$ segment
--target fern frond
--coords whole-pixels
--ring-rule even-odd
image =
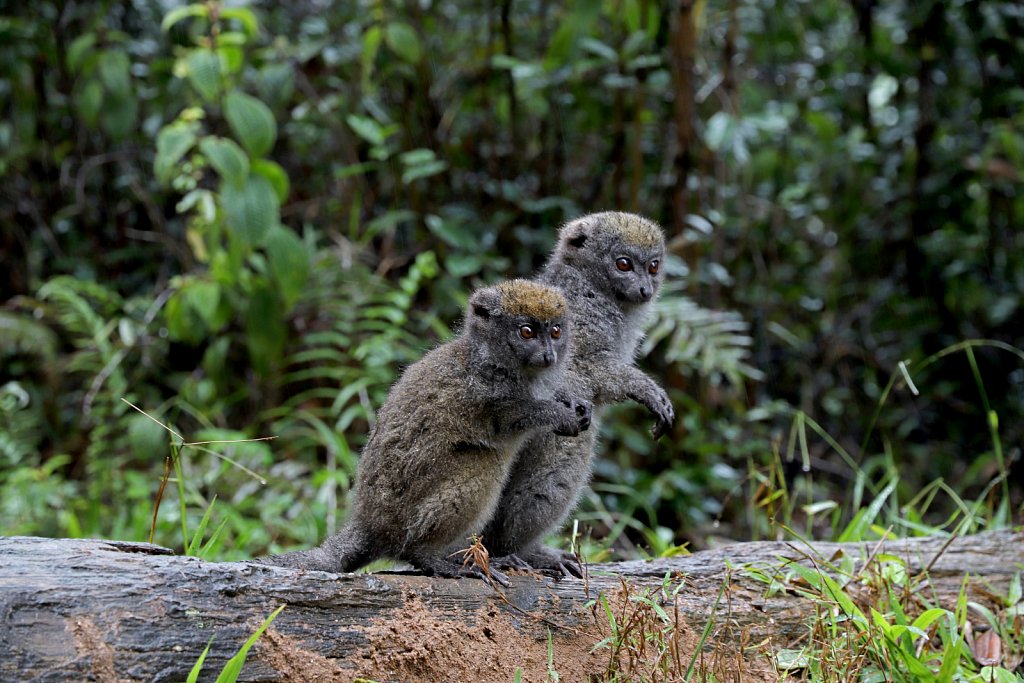
[[[761,380],[764,373],[749,364],[750,352],[753,340],[749,333],[749,324],[735,311],[719,311],[703,308],[682,293],[683,284],[671,282],[666,284],[661,297],[655,306],[652,326],[639,352],[645,355],[660,343],[665,342],[664,357],[670,362],[676,363],[707,376],[720,374],[733,384],[741,384],[744,379]]]
[[[44,420],[41,406],[20,383],[12,381],[0,386],[0,464],[14,465],[27,461],[36,450],[42,438],[42,427]]]
[[[57,336],[49,327],[27,315],[6,311],[0,311],[0,356],[10,354],[22,354],[38,356],[49,365],[56,358],[57,342]]]
[[[319,447],[335,453],[348,450],[348,439],[342,435],[356,420],[371,425],[375,417],[373,407],[382,402],[400,367],[421,355],[430,323],[414,316],[416,298],[426,283],[440,272],[433,252],[421,253],[402,279],[396,284],[355,261],[334,258],[330,251],[322,251],[312,265],[309,280],[295,313],[304,320],[309,331],[299,337],[299,344],[286,356],[284,371],[280,376],[281,395],[289,396],[282,405],[264,412],[261,419],[273,422],[274,432],[300,448]]]
[[[74,333],[95,339],[101,333],[106,320],[113,316],[124,307],[123,299],[115,292],[98,283],[66,276],[57,276],[46,282],[38,291],[38,297],[42,300],[52,302],[55,307],[55,313],[62,326]]]

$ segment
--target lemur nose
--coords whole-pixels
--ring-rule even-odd
[[[641,297],[646,300],[650,298],[651,294],[651,290],[645,286],[641,286],[640,291]]]

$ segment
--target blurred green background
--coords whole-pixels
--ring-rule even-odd
[[[156,503],[155,541],[229,560],[312,543],[337,527],[369,424],[398,371],[452,332],[468,292],[479,284],[532,273],[545,259],[559,224],[584,212],[612,209],[641,212],[664,224],[673,256],[641,364],[671,390],[680,418],[671,436],[654,445],[642,409],[622,405],[606,421],[595,479],[577,515],[593,558],[672,553],[678,545],[796,533],[825,537],[976,529],[1020,522],[1024,428],[1024,184],[1024,10],[1014,1],[754,0],[613,0],[566,4],[524,0],[199,3],[41,1],[0,6],[0,533],[148,539]],[[168,432],[124,402],[128,400],[191,442],[277,436],[276,440],[170,448]],[[191,542],[206,512],[205,545]]]

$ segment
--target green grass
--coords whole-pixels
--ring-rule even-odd
[[[811,601],[815,612],[801,641],[774,653],[775,671],[798,680],[821,682],[860,681],[932,682],[973,681],[1021,681],[1021,677],[1010,669],[1016,669],[1024,652],[1021,627],[1020,574],[1014,579],[1007,595],[1001,597],[1003,608],[995,612],[967,600],[967,577],[953,609],[941,606],[930,596],[927,573],[911,574],[903,558],[879,553],[854,573],[853,558],[846,556],[835,563],[812,557],[812,566],[787,562],[775,568],[775,574],[761,568],[747,570],[747,576],[766,583],[768,593],[786,589]],[[980,627],[989,629],[1000,642],[1002,656],[987,660],[973,635]]]
[[[271,613],[241,647],[237,653],[226,662],[217,678],[215,683],[235,683],[242,671],[249,651],[254,644],[286,606],[282,605]],[[187,683],[195,683],[199,676],[213,640],[211,639],[193,666],[187,678]]]
[[[596,683],[617,683],[649,681],[715,681],[712,671],[715,657],[705,660],[703,653],[716,623],[715,615],[730,583],[730,577],[724,581],[710,609],[710,615],[691,653],[687,653],[681,640],[682,626],[675,599],[686,587],[684,577],[667,573],[656,587],[638,586],[620,577],[620,588],[611,597],[604,593],[586,604],[607,635],[593,646],[593,652],[606,654],[605,672],[592,680]]]

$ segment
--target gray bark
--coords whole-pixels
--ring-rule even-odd
[[[669,613],[678,615],[681,631],[699,633],[710,618],[715,620],[714,634],[705,646],[730,647],[765,641],[783,645],[804,632],[814,605],[795,590],[766,591],[766,584],[750,577],[750,566],[777,575],[783,559],[824,566],[841,553],[859,564],[883,551],[905,559],[914,574],[927,567],[927,593],[951,607],[968,574],[970,599],[982,600],[1001,590],[1024,565],[1024,533],[1005,531],[958,538],[927,538],[872,544],[755,542],[731,545],[678,558],[590,565],[588,581],[514,575],[503,597],[481,581],[434,578],[399,572],[336,575],[244,563],[215,563],[171,554],[171,550],[143,543],[19,537],[0,538],[0,680],[182,681],[212,636],[213,642],[200,680],[210,680],[277,606],[288,605],[250,653],[240,681],[351,680],[361,676],[377,680],[512,680],[516,668],[523,668],[525,681],[535,680],[546,672],[549,631],[562,680],[602,672],[608,655],[592,649],[602,637],[603,612],[586,606],[602,592],[617,606],[623,580],[636,587],[659,586],[667,572],[682,579],[684,588],[663,603]],[[713,614],[713,607],[724,581],[728,587]]]

